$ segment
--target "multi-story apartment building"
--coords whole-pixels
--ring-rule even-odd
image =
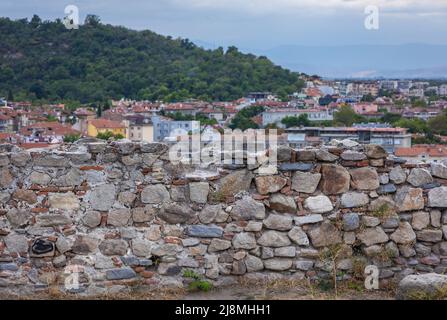
[[[196,133],[200,132],[200,121],[174,121],[168,118],[157,116],[152,116],[153,130],[153,137],[154,141],[163,141],[169,138],[175,138],[181,135],[192,133]]]
[[[304,134],[304,139],[308,137],[319,137],[322,143],[328,143],[332,140],[336,139],[337,140],[350,139],[363,144],[377,144],[383,146],[387,151],[392,153],[398,147],[411,147],[411,134],[407,133],[407,128],[376,127],[364,125],[366,126],[350,127],[295,127],[286,129],[286,133],[291,134]]]
[[[280,127],[283,126],[281,122],[285,117],[292,116],[298,116],[302,114],[307,114],[309,121],[318,121],[333,120],[333,115],[332,110],[328,108],[321,108],[305,109],[288,108],[276,109],[271,109],[266,111],[262,113],[262,125],[265,126],[271,124],[276,124]]]
[[[447,96],[447,85],[441,85],[439,88],[439,95],[443,96]]]

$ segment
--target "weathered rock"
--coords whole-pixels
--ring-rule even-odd
[[[389,176],[391,181],[396,184],[401,184],[405,182],[407,178],[407,176],[404,170],[399,166],[395,167],[390,171]]]
[[[276,214],[270,214],[263,222],[265,227],[269,229],[277,230],[282,231],[287,231],[291,229],[292,227],[293,221],[292,217]]]
[[[3,238],[6,247],[10,253],[24,253],[28,251],[28,243],[26,238],[24,235],[16,234],[10,234]]]
[[[438,228],[441,227],[441,219],[442,215],[440,210],[431,210],[430,213],[430,219],[432,227]]]
[[[68,193],[50,193],[48,197],[50,206],[51,208],[65,210],[76,210],[80,208],[80,202],[76,195],[71,192],[66,192]]]
[[[229,249],[231,246],[231,242],[227,240],[219,239],[215,238],[213,239],[212,239],[209,246],[208,247],[208,252],[212,253]],[[253,237],[254,244],[255,243],[256,245],[256,242]]]
[[[300,225],[311,224],[317,223],[323,221],[323,216],[320,214],[312,214],[304,216],[299,216],[294,218],[296,224],[300,226]]]
[[[309,240],[306,233],[299,227],[293,227],[288,233],[289,238],[295,243],[300,246],[308,246],[309,244]]]
[[[447,286],[447,275],[443,275],[432,273],[426,273],[428,274],[409,275],[402,279],[399,284],[396,297],[397,299],[410,300],[417,300],[425,298],[434,298],[439,295],[439,291],[443,288]]]
[[[441,163],[437,163],[433,162],[431,164],[431,172],[433,176],[443,179],[447,179],[447,166]]]
[[[297,269],[303,271],[307,271],[311,269],[314,265],[314,262],[310,260],[297,260],[295,263],[296,270]]]
[[[302,149],[304,150],[298,150],[296,153],[296,159],[300,161],[314,161],[315,159],[315,151],[313,150],[308,150]]]
[[[134,255],[138,257],[146,257],[146,258],[151,256],[152,247],[152,243],[150,241],[139,239],[136,239],[132,240],[132,250]]]
[[[397,208],[399,212],[415,210],[419,210],[424,208],[424,200],[421,188],[411,188],[406,186],[401,188],[397,191],[395,197],[395,201]]]
[[[262,222],[253,221],[249,221],[247,225],[244,230],[246,231],[253,232],[258,232],[262,230],[263,224]]]
[[[131,209],[114,209],[110,211],[109,212],[107,218],[107,224],[113,226],[118,227],[127,225],[129,221],[132,214],[130,210]]]
[[[192,219],[195,215],[194,211],[192,211],[190,207],[185,204],[171,203],[167,203],[159,210],[158,216],[165,221],[172,224],[180,223],[184,223]]]
[[[207,201],[208,196],[209,192],[209,186],[208,182],[192,182],[189,184],[189,188],[190,200],[194,202],[201,203],[206,203]]]
[[[97,211],[87,211],[83,217],[82,216],[82,220],[83,224],[91,228],[94,228],[100,225],[101,221],[101,213]]]
[[[290,147],[283,145],[278,145],[276,149],[277,157],[277,161],[282,162],[290,161],[291,157],[292,150]]]
[[[290,246],[286,247],[274,248],[274,256],[277,257],[292,257],[292,258],[296,256],[296,248],[293,246]]]
[[[322,176],[321,185],[320,187],[323,193],[328,195],[345,193],[349,190],[350,184],[350,175],[347,169],[341,166],[332,164],[323,164],[321,170]]]
[[[106,272],[106,279],[109,280],[119,280],[135,278],[137,276],[135,272],[135,271],[130,268],[124,268],[120,269],[116,269],[108,270]]]
[[[33,171],[30,176],[29,179],[32,184],[35,184],[45,186],[49,184],[51,180],[51,178],[48,174],[36,171]]]
[[[220,227],[214,226],[196,225],[192,225],[188,227],[187,228],[187,233],[189,236],[203,238],[212,238],[221,237],[223,233],[223,229]]]
[[[414,240],[415,242],[416,236],[411,226],[408,222],[401,222],[398,229],[390,235],[390,239],[397,243],[398,244],[402,244],[404,245],[413,243]]]
[[[357,237],[361,242],[367,246],[369,246],[380,243],[384,243],[388,241],[388,237],[381,227],[376,227],[374,228],[367,228],[361,231],[357,236]]]
[[[342,207],[346,208],[350,208],[359,207],[366,205],[369,203],[369,198],[367,194],[356,192],[347,192],[342,195],[341,198],[340,202]]]
[[[13,182],[13,176],[12,176],[10,171],[6,167],[2,167],[1,169],[0,167],[0,188],[6,188],[10,187]]]
[[[128,247],[127,242],[123,240],[119,239],[108,239],[103,241],[102,241],[99,246],[99,250],[100,250],[102,254],[110,256],[111,255],[126,255]]]
[[[343,230],[346,231],[352,231],[357,229],[360,225],[360,221],[359,217],[357,213],[348,213],[343,215]]]
[[[20,151],[22,152],[12,153],[11,156],[11,160],[12,164],[18,167],[23,167],[31,160],[31,156],[29,152],[25,151]]]
[[[246,250],[252,249],[256,247],[256,241],[255,237],[253,233],[243,232],[236,234],[233,238],[232,243],[234,248],[237,249],[248,249]]]
[[[317,160],[327,162],[332,162],[336,161],[339,157],[325,150],[319,149],[315,151],[315,155],[317,159]]]
[[[295,172],[292,178],[292,189],[299,192],[306,193],[310,194],[315,192],[321,179],[321,174],[317,173],[316,174],[310,173],[305,173],[297,171],[298,172]]]
[[[308,197],[304,202],[304,207],[309,210],[313,213],[324,213],[329,212],[333,210],[333,206],[330,200],[327,196],[321,195],[313,197]]]
[[[36,224],[42,227],[52,227],[57,226],[68,225],[72,223],[72,221],[68,216],[61,214],[41,214],[36,217]]]
[[[103,185],[99,185],[94,188],[91,193],[89,198],[90,204],[93,210],[108,211],[112,206],[115,201],[116,191],[114,184],[105,184]]]
[[[295,213],[297,209],[295,201],[292,197],[277,193],[270,196],[269,201],[270,205],[270,209],[274,210],[278,212],[289,213]]]
[[[281,163],[279,166],[279,170],[282,171],[305,171],[303,172],[309,171],[313,169],[314,165],[313,163],[298,162],[295,162],[291,163]]]
[[[350,170],[351,180],[351,184],[354,189],[363,190],[375,190],[379,188],[380,184],[377,172],[374,168],[365,167],[363,168],[359,168]]]
[[[68,167],[69,165],[69,159],[65,157],[60,155],[50,154],[45,154],[42,156],[38,157],[33,160],[34,161],[34,165],[40,167]]]
[[[251,182],[253,178],[253,174],[248,170],[244,169],[245,170],[241,170],[235,171],[227,175],[220,179],[219,187],[218,189],[223,195],[228,196],[234,195],[242,191],[246,191],[250,188]]]
[[[247,256],[245,259],[245,263],[247,270],[247,272],[254,272],[261,271],[263,268],[264,270],[264,265],[261,259],[255,256],[251,255],[247,255]]]
[[[345,150],[340,156],[343,160],[352,161],[358,161],[366,159],[366,155],[363,153],[357,151],[349,150]]]
[[[426,230],[418,231],[416,234],[416,236],[419,241],[430,242],[436,243],[441,241],[443,236],[443,232],[441,230],[437,230],[425,229]]]
[[[293,261],[289,259],[274,258],[272,259],[268,259],[264,261],[264,265],[265,269],[276,271],[283,271],[287,270],[291,268],[293,264]]]
[[[378,159],[385,158],[389,155],[388,154],[384,148],[382,146],[373,144],[367,144],[366,146],[365,144],[365,149],[367,157],[373,159]]]
[[[377,193],[380,194],[386,194],[395,193],[397,190],[396,186],[393,184],[386,184],[384,185],[380,185],[378,189],[377,188]]]
[[[256,177],[255,182],[258,193],[265,195],[266,194],[278,192],[280,190],[286,185],[287,181],[287,179],[278,175],[273,175],[275,176],[262,176]]]
[[[166,256],[174,256],[177,252],[179,249],[177,245],[175,244],[166,243],[166,244],[157,245],[152,247],[151,253],[152,255],[161,257]]]
[[[118,196],[118,201],[122,204],[129,207],[133,204],[136,198],[136,194],[132,192],[128,191],[123,191],[125,192],[120,192]]]
[[[411,223],[412,227],[416,230],[421,230],[427,228],[430,222],[430,216],[428,212],[420,211],[413,213],[412,217],[412,221]]]
[[[245,262],[242,260],[234,260],[232,266],[232,271],[231,273],[235,275],[241,275],[245,274],[247,270],[246,267]]]
[[[308,234],[314,247],[324,247],[343,242],[342,241],[342,236],[340,230],[337,229],[335,225],[328,221],[324,221],[321,225],[310,230]]]
[[[10,210],[6,213],[6,216],[8,220],[12,227],[17,228],[19,228],[27,225],[30,221],[31,217],[30,213],[24,210],[20,210],[15,208]]]
[[[380,219],[376,217],[366,216],[362,216],[362,224],[366,227],[374,227],[380,224]]]
[[[434,207],[447,208],[447,187],[440,187],[432,189],[428,192],[428,206],[430,207]]]
[[[206,205],[203,210],[199,212],[198,216],[201,223],[208,224],[214,222],[215,219],[218,214],[223,211],[221,207],[221,205]]]
[[[132,217],[133,222],[138,223],[148,222],[152,220],[155,217],[156,211],[155,209],[149,206],[145,206],[147,207],[138,207],[131,209]]]
[[[54,180],[54,184],[58,186],[76,186],[80,185],[83,181],[83,179],[79,170],[75,168],[71,168],[66,174]]]
[[[231,211],[231,217],[236,220],[265,219],[265,207],[263,203],[259,202],[248,196],[246,196],[236,202],[233,207]]]
[[[88,254],[94,252],[98,247],[99,241],[98,239],[91,236],[85,235],[78,235],[75,240],[72,247],[72,251],[77,254]]]
[[[287,235],[287,234],[275,231],[267,231],[262,234],[262,236],[258,239],[257,243],[262,246],[271,247],[275,247],[273,248],[280,247],[289,246],[291,243]]]
[[[415,187],[417,187],[433,182],[433,179],[428,170],[421,168],[413,168],[407,178],[407,182],[408,182]]]
[[[169,200],[170,199],[170,195],[165,186],[161,184],[156,184],[154,185],[150,185],[145,187],[141,193],[141,201],[144,203],[157,204],[165,202]]]

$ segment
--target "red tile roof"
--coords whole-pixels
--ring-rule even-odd
[[[125,128],[125,127],[121,122],[105,119],[93,119],[95,120],[90,120],[89,123],[99,129],[108,129],[121,128]]]
[[[63,136],[71,134],[79,134],[79,132],[68,125],[62,124],[58,122],[38,122],[28,126],[24,127],[20,129],[20,133],[25,136],[31,135],[36,129],[40,129],[42,131],[41,135],[46,136],[55,136],[53,135]]]
[[[415,145],[415,146],[407,148],[397,148],[395,151],[395,155],[401,157],[416,157],[422,155],[428,155],[432,157],[447,157],[447,147],[443,145]]]

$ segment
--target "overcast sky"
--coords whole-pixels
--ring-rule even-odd
[[[65,6],[69,4],[78,5],[82,21],[87,13],[98,14],[103,22],[125,26],[135,29],[149,29],[165,35],[179,36],[208,43],[212,46],[221,46],[235,45],[241,48],[265,50],[280,45],[330,45],[363,44],[393,44],[416,43],[447,44],[447,0],[265,0],[120,0],[73,0],[69,1],[57,0],[0,0],[0,16],[15,18],[31,17],[35,12],[44,19],[63,18]],[[379,30],[366,30],[364,26],[365,15],[364,10],[369,5],[376,5],[380,11],[380,19]]]

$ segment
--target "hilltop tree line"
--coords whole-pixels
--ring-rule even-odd
[[[100,102],[125,97],[134,99],[149,100],[179,101],[189,98],[208,100],[231,100],[239,98],[251,91],[269,91],[283,95],[300,89],[304,85],[298,74],[275,65],[265,57],[242,53],[235,47],[206,50],[185,39],[161,36],[151,31],[134,31],[124,27],[102,24],[98,16],[89,15],[79,29],[67,29],[60,19],[53,21],[43,21],[35,14],[32,19],[12,20],[8,18],[0,18],[1,45],[0,50],[0,96],[14,96],[15,100],[50,101],[76,101],[81,103]]]

